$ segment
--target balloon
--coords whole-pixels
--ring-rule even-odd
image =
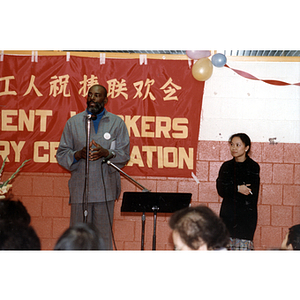
[[[199,81],[205,81],[211,77],[213,70],[213,66],[209,58],[201,58],[193,65],[192,70],[192,74],[195,79]]]
[[[227,60],[225,56],[226,55],[224,55],[220,53],[216,53],[218,54],[214,54],[211,59],[212,64],[216,67],[222,67],[226,64]]]
[[[207,50],[186,50],[186,55],[190,58],[196,60],[197,60],[201,58],[209,57],[211,55],[211,51]]]

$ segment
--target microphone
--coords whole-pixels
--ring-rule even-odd
[[[117,154],[113,151],[111,151],[111,152],[108,156],[103,159],[102,163],[108,163],[106,162],[110,160],[110,159],[115,157],[116,155]]]

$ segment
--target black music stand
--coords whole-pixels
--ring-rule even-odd
[[[157,213],[172,213],[176,211],[189,206],[191,201],[192,193],[182,193],[152,192],[124,192],[122,201],[121,212],[142,212],[142,229],[141,250],[144,250],[144,241],[145,219],[145,213],[148,212],[154,213],[154,218],[153,239],[152,250],[156,250],[156,223]]]

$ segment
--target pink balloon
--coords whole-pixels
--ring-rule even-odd
[[[207,57],[211,56],[211,51],[209,50],[186,50],[186,55],[191,59],[197,60],[198,59]]]

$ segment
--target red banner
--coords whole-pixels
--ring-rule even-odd
[[[40,56],[36,57],[11,55],[4,55],[0,64],[1,141],[0,146],[1,163],[7,155],[9,160],[5,167],[5,171],[15,171],[25,159],[32,159],[22,170],[22,172],[68,172],[57,164],[55,157],[56,152],[65,123],[71,116],[85,110],[87,91],[91,85],[98,83],[108,88],[108,99],[107,110],[120,116],[126,122],[131,142],[131,160],[123,170],[130,175],[179,177],[190,177],[195,168],[204,83],[194,80],[187,60],[172,60],[150,59],[141,64],[140,59],[112,59],[106,58],[104,63],[98,58],[73,56]]]

